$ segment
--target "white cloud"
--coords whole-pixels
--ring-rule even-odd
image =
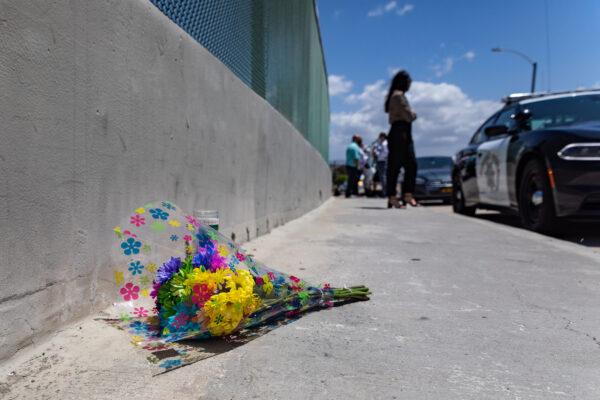
[[[345,148],[349,143],[351,137],[355,134],[362,135],[367,144],[376,137],[378,133],[387,130],[387,123],[386,116],[383,111],[383,99],[386,93],[386,84],[384,80],[379,80],[371,84],[366,85],[360,93],[354,93],[347,96],[345,100],[349,107],[348,111],[335,112],[331,114],[330,157],[333,160],[340,160],[344,158]]]
[[[348,80],[344,76],[338,75],[329,75],[328,78],[329,92],[330,96],[335,96],[347,93],[351,90],[353,86],[353,82]]]
[[[464,60],[471,62],[475,59],[476,55],[474,51],[470,50],[465,53],[459,57],[449,56],[443,59],[441,63],[435,64],[431,67],[434,72],[436,77],[440,78],[445,75],[449,74],[453,69],[457,62]]]
[[[470,137],[481,123],[494,112],[502,106],[500,102],[485,100],[473,100],[456,85],[445,83],[414,82],[408,95],[409,101],[419,116],[414,125],[414,133],[416,145],[423,155],[428,154],[451,154],[467,143]]]
[[[446,57],[441,63],[433,65],[432,68],[437,78],[438,77],[439,78],[451,72],[453,68],[454,64],[455,61],[453,57]]]
[[[396,1],[391,1],[383,5],[379,6],[374,9],[371,10],[366,14],[370,17],[374,17],[383,15],[385,13],[390,11],[394,9],[397,5]]]
[[[384,11],[387,12],[391,11],[397,7],[397,2],[395,1],[391,1],[384,6]]]
[[[402,16],[414,10],[414,5],[412,4],[405,4],[397,10],[397,14],[401,16]]]
[[[463,56],[462,58],[467,59],[465,60],[471,61],[475,59],[475,55],[476,56],[474,51],[467,51]]]
[[[464,146],[480,124],[501,106],[500,102],[472,99],[457,86],[449,83],[434,83],[415,81],[408,95],[411,106],[419,116],[413,125],[413,134],[415,141],[417,156],[434,155],[451,155]],[[383,104],[387,91],[387,83],[382,79],[366,86],[360,93],[349,94],[346,98],[347,110],[333,113],[331,119],[330,151],[332,160],[340,160],[344,158],[345,148],[354,134],[361,134],[366,144],[374,140],[380,131],[388,131],[387,115],[383,110]]]
[[[361,93],[357,94],[351,94],[346,97],[346,102],[352,104],[371,104],[379,99],[382,93],[385,93],[385,83],[383,80],[379,80],[371,84],[366,85]]]
[[[374,17],[381,16],[388,13],[395,11],[397,15],[403,16],[414,10],[415,6],[408,3],[401,6],[398,5],[397,1],[393,0],[385,4],[377,6],[377,7],[369,11],[367,14],[368,17]]]

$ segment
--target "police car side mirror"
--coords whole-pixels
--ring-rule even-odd
[[[508,127],[505,125],[496,125],[485,128],[485,132],[486,136],[491,137],[493,137],[503,135],[508,133]]]
[[[513,118],[515,121],[518,128],[518,129],[525,130],[530,130],[530,121],[532,117],[532,112],[528,109],[523,109],[513,116]]]
[[[532,116],[531,111],[528,109],[523,109],[513,116],[513,119],[519,124],[526,123]]]

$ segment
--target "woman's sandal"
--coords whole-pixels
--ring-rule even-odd
[[[401,209],[406,208],[405,206],[401,204],[397,197],[393,196],[395,197],[389,197],[388,200],[388,209],[393,208],[397,208]]]
[[[414,197],[412,197],[408,200],[404,199],[403,202],[404,205],[409,205],[412,207],[421,207],[421,204],[414,199]]]

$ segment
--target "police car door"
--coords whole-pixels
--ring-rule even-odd
[[[507,134],[489,138],[478,147],[477,152],[476,172],[477,176],[477,183],[479,194],[479,202],[487,204],[501,206],[510,206],[510,202],[507,179],[507,157],[508,149],[512,136]],[[513,118],[516,108],[509,108],[500,113],[494,125],[506,125],[510,130],[513,126]]]

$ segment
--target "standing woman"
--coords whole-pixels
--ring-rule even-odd
[[[417,166],[412,135],[412,122],[417,118],[416,114],[410,107],[405,94],[409,89],[412,82],[410,76],[406,71],[402,70],[395,75],[390,86],[385,103],[385,111],[389,116],[390,130],[388,136],[388,149],[387,182],[388,208],[405,208],[400,203],[397,197],[397,184],[400,168],[404,166],[404,179],[402,184],[403,204],[408,204],[414,207],[419,205],[413,197],[417,170]]]

